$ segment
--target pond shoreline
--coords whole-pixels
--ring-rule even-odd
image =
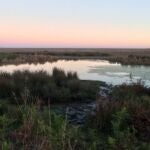
[[[77,72],[80,80],[92,80],[105,82],[109,84],[117,85],[121,85],[123,83],[127,83],[136,82],[139,80],[145,81],[145,85],[149,86],[150,84],[150,66],[124,66],[120,64],[116,63],[110,63],[109,61],[105,60],[97,60],[93,59],[89,60],[90,59],[80,60],[68,60],[62,59],[64,60],[59,60],[54,62],[38,63],[37,64],[31,63],[32,64],[25,63],[27,64],[10,65],[6,65],[0,66],[0,72],[4,72],[11,73],[11,74],[16,71],[28,71],[33,72],[44,71],[49,74],[53,73],[52,72],[52,69],[56,67],[57,68],[64,70],[66,72]]]

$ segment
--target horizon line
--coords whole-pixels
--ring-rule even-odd
[[[122,47],[115,47],[117,48],[113,47],[104,47],[106,48],[102,47],[0,47],[0,49],[150,49],[150,47],[148,48],[140,47],[142,48],[134,47],[130,47],[126,48]]]

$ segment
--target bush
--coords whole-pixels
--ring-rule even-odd
[[[108,142],[110,146],[111,149],[134,149],[135,147],[135,145],[137,141],[136,142],[135,130],[132,126],[131,123],[131,119],[129,113],[128,113],[126,108],[123,108],[123,109],[115,114],[111,122],[112,122],[112,137],[111,135],[108,139]]]
[[[122,146],[119,148],[122,149],[131,149],[129,148],[130,146],[132,150],[132,143],[134,147],[141,146],[142,146],[144,142],[146,145],[150,142],[150,116],[149,118],[150,110],[150,94],[149,96],[150,89],[136,83],[137,84],[127,85],[123,85],[114,87],[110,95],[109,95],[105,98],[99,97],[97,100],[97,109],[96,116],[91,118],[90,122],[89,120],[89,125],[93,128],[98,129],[96,130],[100,133],[104,133],[106,135],[111,135],[109,139],[110,144],[111,144],[116,147]],[[135,144],[130,137],[136,138],[135,139]],[[113,148],[116,149],[118,148]]]
[[[11,102],[23,103],[22,100],[25,100],[26,102],[36,100],[34,99],[39,99],[43,101],[46,105],[49,101],[53,102],[70,101],[76,100],[74,101],[85,100],[93,100],[95,99],[98,88],[99,83],[96,84],[93,82],[80,81],[78,78],[77,74],[75,73],[70,72],[66,73],[62,70],[55,68],[54,67],[52,75],[49,75],[45,72],[41,71],[32,73],[28,71],[22,71],[24,72],[17,71],[10,75],[5,73],[1,73],[0,76],[0,98],[3,99],[9,99],[14,100]]]

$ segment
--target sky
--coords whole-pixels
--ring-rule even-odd
[[[150,48],[150,0],[0,0],[0,47],[33,47],[68,48]]]

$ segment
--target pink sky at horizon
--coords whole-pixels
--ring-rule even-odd
[[[149,8],[150,4],[150,0],[128,0],[124,1],[114,0],[113,1],[109,0],[102,1],[96,0],[75,0],[77,1],[71,0],[32,0],[2,0],[0,7],[0,47],[34,47],[65,48],[150,48],[150,22],[149,18],[150,10]]]
[[[113,27],[106,25],[86,25],[86,26],[79,24],[73,24],[75,25],[67,24],[60,24],[62,25],[56,24],[26,24],[26,25],[19,23],[21,24],[15,24],[15,23],[10,26],[9,27],[9,22],[6,26],[6,24],[1,24],[0,35],[0,45],[6,45],[3,47],[22,47],[26,46],[37,47],[97,47],[108,47],[108,48],[112,47],[120,48],[118,47],[129,48],[149,48],[150,46],[150,33],[149,31],[148,33],[146,29],[140,30],[141,29],[125,28]]]

